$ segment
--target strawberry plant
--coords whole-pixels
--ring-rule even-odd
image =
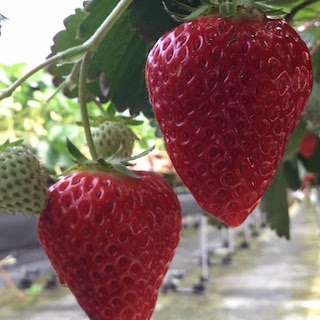
[[[312,10],[317,11],[317,5],[312,1],[301,5],[296,1],[285,2],[281,1],[167,1],[164,7],[160,1],[130,1],[130,5],[123,15],[121,15],[114,25],[103,39],[92,57],[88,66],[87,75],[88,81],[86,87],[91,93],[102,101],[111,99],[118,111],[129,110],[132,115],[136,115],[141,112],[148,117],[156,116],[149,102],[149,97],[145,87],[140,82],[144,82],[145,72],[144,68],[148,54],[157,40],[167,32],[177,27],[181,30],[185,20],[192,20],[186,24],[196,23],[194,21],[198,14],[220,16],[219,21],[226,20],[226,26],[230,20],[238,20],[229,16],[235,15],[243,18],[240,22],[234,25],[234,30],[243,25],[236,33],[234,41],[227,41],[229,48],[223,56],[222,63],[216,65],[221,69],[230,62],[238,63],[239,68],[246,66],[246,59],[240,60],[241,54],[244,55],[242,47],[238,50],[233,50],[239,41],[254,41],[241,33],[250,23],[240,23],[251,9],[253,8],[251,15],[257,23],[252,23],[257,27],[260,23],[261,41],[268,46],[270,62],[277,60],[281,65],[281,58],[274,55],[274,48],[278,47],[281,56],[280,44],[275,41],[281,37],[278,33],[269,44],[268,32],[273,33],[270,23],[274,23],[273,27],[282,29],[291,34],[292,39],[297,36],[301,39],[297,46],[308,56],[306,65],[301,69],[305,70],[300,74],[306,79],[301,80],[303,95],[300,107],[291,109],[296,111],[289,115],[289,128],[285,128],[281,137],[276,136],[276,131],[286,127],[287,121],[276,124],[272,120],[268,127],[276,129],[273,133],[276,137],[274,141],[280,147],[273,159],[273,165],[269,165],[271,158],[265,161],[269,166],[267,177],[258,177],[258,173],[249,174],[251,178],[244,179],[240,183],[242,190],[239,196],[242,202],[240,208],[236,210],[238,203],[237,197],[231,198],[235,193],[229,187],[217,180],[214,185],[206,178],[205,188],[197,191],[205,195],[201,198],[206,198],[205,194],[211,192],[208,183],[215,191],[215,195],[219,191],[223,194],[227,193],[227,200],[231,207],[235,207],[235,214],[231,216],[220,211],[218,215],[219,219],[223,215],[228,218],[226,222],[232,225],[241,223],[249,212],[262,200],[266,190],[274,188],[273,177],[278,165],[282,165],[286,162],[295,162],[297,153],[298,145],[303,133],[314,127],[314,123],[317,113],[317,91],[313,90],[307,106],[308,97],[312,86],[316,89],[318,78],[317,74],[318,66],[318,48],[315,42],[318,36],[318,28],[308,21],[312,21]],[[84,8],[86,13],[79,11],[65,20],[66,28],[55,38],[50,60],[71,46],[78,46],[82,43],[86,44],[99,24],[103,22],[104,17],[108,17],[116,5],[116,1],[93,1]],[[230,99],[230,86],[235,90],[239,90],[244,102],[247,100],[252,103],[246,119],[259,129],[266,128],[258,122],[266,115],[266,111],[262,112],[259,117],[259,103],[263,103],[271,86],[283,86],[286,98],[282,96],[275,100],[280,104],[290,104],[288,99],[291,94],[282,80],[284,80],[283,76],[291,83],[301,76],[294,69],[295,62],[291,59],[294,76],[289,75],[291,71],[282,69],[283,73],[281,79],[275,80],[277,74],[282,74],[280,69],[269,68],[267,72],[274,71],[273,79],[268,76],[259,78],[256,85],[250,89],[250,93],[243,93],[246,87],[244,74],[233,87],[230,80],[242,76],[235,71],[229,76],[228,71],[222,73],[226,78],[225,86],[229,91],[222,97]],[[54,82],[63,86],[65,94],[69,97],[76,97],[78,89],[77,83],[69,83],[75,77],[68,77],[74,74],[74,70],[78,70],[70,64],[64,65],[50,65],[49,71],[54,77]],[[267,217],[271,217],[273,212],[278,212],[279,220],[269,219],[271,227],[276,229],[278,234],[289,237],[288,211],[282,209],[286,206],[281,206],[280,196],[276,196],[271,205],[266,208]],[[246,141],[254,141],[259,148],[259,140],[257,135],[252,140],[248,131],[243,139],[237,136],[238,130],[235,125],[233,132],[236,136],[236,140],[241,142],[238,149],[233,152],[246,158],[242,144],[246,144]],[[280,170],[282,185],[286,191],[290,183],[287,170]],[[196,167],[199,171],[209,164],[202,166],[197,158],[197,162],[191,162],[191,167]],[[229,167],[232,162],[230,158],[232,147],[228,151],[220,150],[229,160]],[[259,190],[250,191],[248,184],[253,188],[252,183],[259,186],[259,182],[263,182]],[[259,77],[253,70],[254,62],[251,69],[248,61],[249,75],[253,77]],[[254,157],[250,154],[246,164],[241,164],[250,168]],[[293,139],[292,132],[300,119],[301,124]],[[282,49],[290,55],[289,47],[288,42],[283,45]],[[260,164],[257,155],[253,170],[257,169]],[[109,54],[109,59],[102,59],[107,50]],[[238,111],[245,117],[244,108]],[[125,58],[117,53],[126,52]],[[271,29],[264,28],[264,23],[268,24]],[[179,144],[171,148],[181,148]],[[235,172],[240,165],[235,164]],[[285,109],[282,114],[286,120]],[[194,156],[198,152],[190,151]],[[226,37],[232,33],[225,32]],[[182,163],[183,170],[188,171]],[[237,185],[231,181],[233,188]],[[253,54],[254,48],[248,51]],[[212,209],[205,207],[206,212]],[[253,105],[257,98],[257,106]],[[229,121],[229,129],[233,122]],[[239,5],[241,9],[234,10]],[[165,98],[169,96],[166,90]],[[219,88],[225,87],[220,83]],[[255,91],[259,92],[255,98]],[[198,145],[205,142],[198,141]],[[227,170],[225,166],[225,175],[227,175]],[[297,32],[298,25],[301,31]],[[198,56],[195,61],[201,60]],[[312,73],[315,77],[312,82]],[[95,14],[99,11],[99,17]],[[263,13],[267,13],[267,19]],[[311,61],[313,65],[311,73]],[[134,83],[129,79],[135,79]],[[163,135],[165,142],[167,137]],[[239,171],[235,175],[239,177]],[[255,40],[254,44],[260,42]],[[258,58],[258,52],[256,58],[262,63]],[[209,158],[208,163],[213,159]],[[264,16],[266,18],[258,20]],[[216,49],[218,54],[220,49]],[[262,54],[262,49],[258,50]],[[303,115],[298,114],[303,111]],[[200,138],[195,136],[195,140]],[[247,200],[242,199],[247,196]]]
[[[48,72],[59,92],[71,99],[76,98],[81,121],[86,142],[78,148],[67,138],[67,147],[75,164],[49,188],[47,205],[40,213],[38,229],[39,239],[59,276],[61,283],[69,287],[91,320],[118,319],[151,319],[159,288],[178,244],[181,225],[181,209],[174,191],[158,174],[126,168],[137,158],[132,150],[135,136],[127,121],[140,115],[156,121],[167,151],[178,174],[205,212],[232,227],[240,225],[258,204],[266,212],[269,225],[281,236],[290,237],[287,190],[296,188],[301,164],[309,172],[319,174],[320,145],[316,146],[309,159],[299,153],[300,143],[307,132],[317,132],[319,111],[320,50],[319,46],[320,30],[316,20],[318,1],[252,0],[166,0],[91,0],[64,20],[65,29],[55,35],[51,52],[46,60],[26,73],[0,92],[0,100],[13,96],[16,89],[42,68]],[[115,110],[109,109],[110,104],[123,115],[114,122]],[[7,197],[4,186],[0,192]]]

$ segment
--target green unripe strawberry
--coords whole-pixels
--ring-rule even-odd
[[[136,136],[132,130],[127,126],[119,122],[113,121],[106,121],[96,127],[92,128],[92,135],[98,156],[104,158],[109,157],[115,154],[119,158],[130,157],[132,154],[134,143]]]
[[[0,212],[15,213],[34,214],[39,213],[45,209],[47,201],[47,197],[46,176],[37,157],[28,149],[22,146],[9,146],[0,148]]]

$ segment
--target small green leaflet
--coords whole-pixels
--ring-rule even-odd
[[[1,145],[0,146],[0,151],[5,149],[9,147],[14,147],[22,145],[22,143],[25,141],[22,139],[20,139],[15,141],[9,142],[11,141],[7,140]]]
[[[307,123],[304,117],[301,117],[301,118],[297,126],[293,132],[286,145],[285,152],[283,158],[283,160],[289,160],[293,158],[296,154],[299,148],[300,143],[302,139],[308,131],[307,127]]]
[[[88,160],[74,144],[67,138],[66,141],[66,145],[69,152],[72,157],[73,157],[74,161],[74,162],[79,163],[87,162]]]
[[[284,172],[284,167],[281,163],[276,172],[276,174],[271,184],[263,196],[261,203],[261,207],[262,211],[266,213],[268,222],[271,228],[275,230],[276,234],[280,237],[284,237],[290,239],[289,213],[288,209],[288,205],[287,184]]]
[[[166,32],[176,27],[179,23],[173,19],[165,10],[165,6],[162,0],[134,0],[130,9],[130,14],[129,21],[132,27],[137,30],[139,34],[151,43],[155,42],[156,40]]]
[[[297,157],[294,158],[294,159],[287,161],[283,162],[285,178],[289,189],[291,189],[293,192],[294,191],[298,190],[301,186],[301,182],[299,169]]]

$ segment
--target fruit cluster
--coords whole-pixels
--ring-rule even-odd
[[[216,12],[183,23],[160,37],[149,53],[145,68],[146,84],[155,117],[159,124],[169,156],[178,174],[204,211],[232,227],[240,225],[255,208],[271,182],[282,159],[286,144],[297,124],[309,98],[313,82],[310,54],[307,47],[298,34],[285,20],[269,18],[266,14],[255,9],[241,7],[233,8],[230,1],[218,1],[227,13],[232,6],[234,15],[226,17]],[[39,161],[30,150],[18,144],[5,144],[0,147],[0,210],[12,213],[40,214],[38,225],[38,238],[57,273],[61,283],[69,288],[91,320],[149,320],[154,310],[159,290],[179,242],[181,229],[181,208],[173,188],[154,172],[131,170],[125,167],[130,159],[136,136],[124,123],[106,120],[85,132],[91,134],[92,146],[87,136],[89,148],[97,153],[90,162],[80,154],[81,161],[47,190],[46,177]],[[318,137],[308,136],[301,143],[300,154],[306,158],[313,153]]]

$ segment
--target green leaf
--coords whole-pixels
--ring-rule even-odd
[[[105,37],[101,43],[92,59],[89,69],[89,76],[93,81],[88,85],[91,92],[102,99],[110,99],[120,113],[128,108],[133,116],[142,112],[149,118],[152,114],[145,85],[144,69],[147,56],[150,49],[150,44],[135,31],[129,28],[129,14],[127,11]],[[92,13],[83,23],[81,27],[81,35],[87,37],[97,17]],[[108,92],[108,96],[103,96],[102,92]],[[99,3],[107,2],[110,0],[104,0]],[[98,9],[104,11],[103,6]]]
[[[147,155],[152,151],[154,150],[155,146],[151,146],[151,147],[147,149],[136,155],[126,159],[128,161],[132,161],[143,157]]]
[[[108,117],[112,118],[115,117],[116,113],[116,109],[112,103],[109,103],[109,104],[107,108],[106,112],[108,116]]]
[[[304,113],[306,117],[309,121],[315,125],[319,125],[320,121],[320,83],[316,82],[315,82],[309,99],[307,107]]]
[[[129,109],[132,115],[136,115],[142,112],[148,117],[152,117],[152,110],[145,85],[144,71],[147,55],[151,47],[151,43],[141,36],[138,31],[132,28],[129,20],[131,12],[138,12],[128,10],[117,22],[101,42],[91,61],[88,74],[88,81],[87,88],[93,96],[99,97],[102,102],[111,101],[120,112]],[[68,17],[65,21],[66,30],[59,33],[54,37],[54,44],[52,48],[53,54],[72,46],[78,45],[86,41],[96,30],[110,13],[118,2],[115,0],[93,0],[86,8],[87,12],[77,11],[75,15]],[[54,75],[54,82],[59,85],[71,72],[74,64],[64,64],[52,67],[48,70]],[[65,94],[70,97],[75,97],[77,94],[77,87],[72,92],[65,90]],[[137,10],[134,5],[132,10]]]
[[[84,11],[80,9],[76,9],[75,14],[71,15],[64,20],[64,24],[66,29],[59,32],[55,35],[53,39],[54,43],[51,49],[51,53],[49,57],[59,52],[63,51],[72,47],[74,47],[83,43],[83,39],[80,39],[78,35],[78,28],[81,21],[88,15]],[[59,64],[58,66],[54,66],[54,65],[49,68],[49,72],[53,74],[56,77],[63,76],[68,74],[72,71],[73,64]],[[63,79],[56,78],[56,82],[59,79],[61,83]]]
[[[287,161],[286,160],[283,164],[284,169],[284,173],[288,187],[292,190],[294,191],[298,190],[301,186],[301,181],[299,171],[297,158],[293,159],[295,160]]]
[[[25,141],[22,139],[17,139],[19,140],[12,141],[12,142],[8,140],[7,140],[2,144],[0,146],[0,151],[5,149],[9,147],[14,147],[22,145],[22,143]]]
[[[130,16],[129,20],[132,27],[138,31],[140,35],[149,41],[152,42],[156,41],[161,35],[177,26],[179,24],[164,10],[164,5],[162,0],[134,0],[131,9]]]
[[[285,148],[285,152],[283,158],[283,160],[289,160],[296,156],[300,143],[302,139],[308,131],[307,126],[307,122],[302,116],[297,126],[293,132],[287,143]]]
[[[288,21],[292,24],[301,24],[307,21],[309,21],[317,18],[319,14],[319,0],[310,0],[306,1],[295,1],[286,7],[291,11],[286,15],[287,22]]]
[[[232,16],[236,13],[236,7],[234,3],[226,1],[227,2],[222,2],[219,7],[220,12],[223,16],[227,17],[231,17]]]
[[[250,0],[252,1],[245,0],[239,0],[239,3],[247,4],[250,3],[260,10],[263,11],[272,16],[279,17],[284,17],[290,24],[295,25],[300,25],[306,22],[311,20],[316,19],[319,13],[319,0],[308,0],[306,1],[300,0]]]
[[[115,163],[113,166],[113,168],[124,175],[126,175],[132,178],[136,179],[140,179],[141,177],[131,170],[129,169],[124,165],[120,163]]]
[[[67,138],[66,141],[66,145],[69,152],[77,162],[84,162],[88,160],[74,144]]]
[[[281,163],[276,172],[276,174],[271,184],[265,193],[261,201],[261,210],[267,214],[267,220],[271,228],[274,229],[279,237],[283,236],[288,239],[290,238],[289,216],[288,207],[287,189],[287,185],[284,172],[284,167]]]

